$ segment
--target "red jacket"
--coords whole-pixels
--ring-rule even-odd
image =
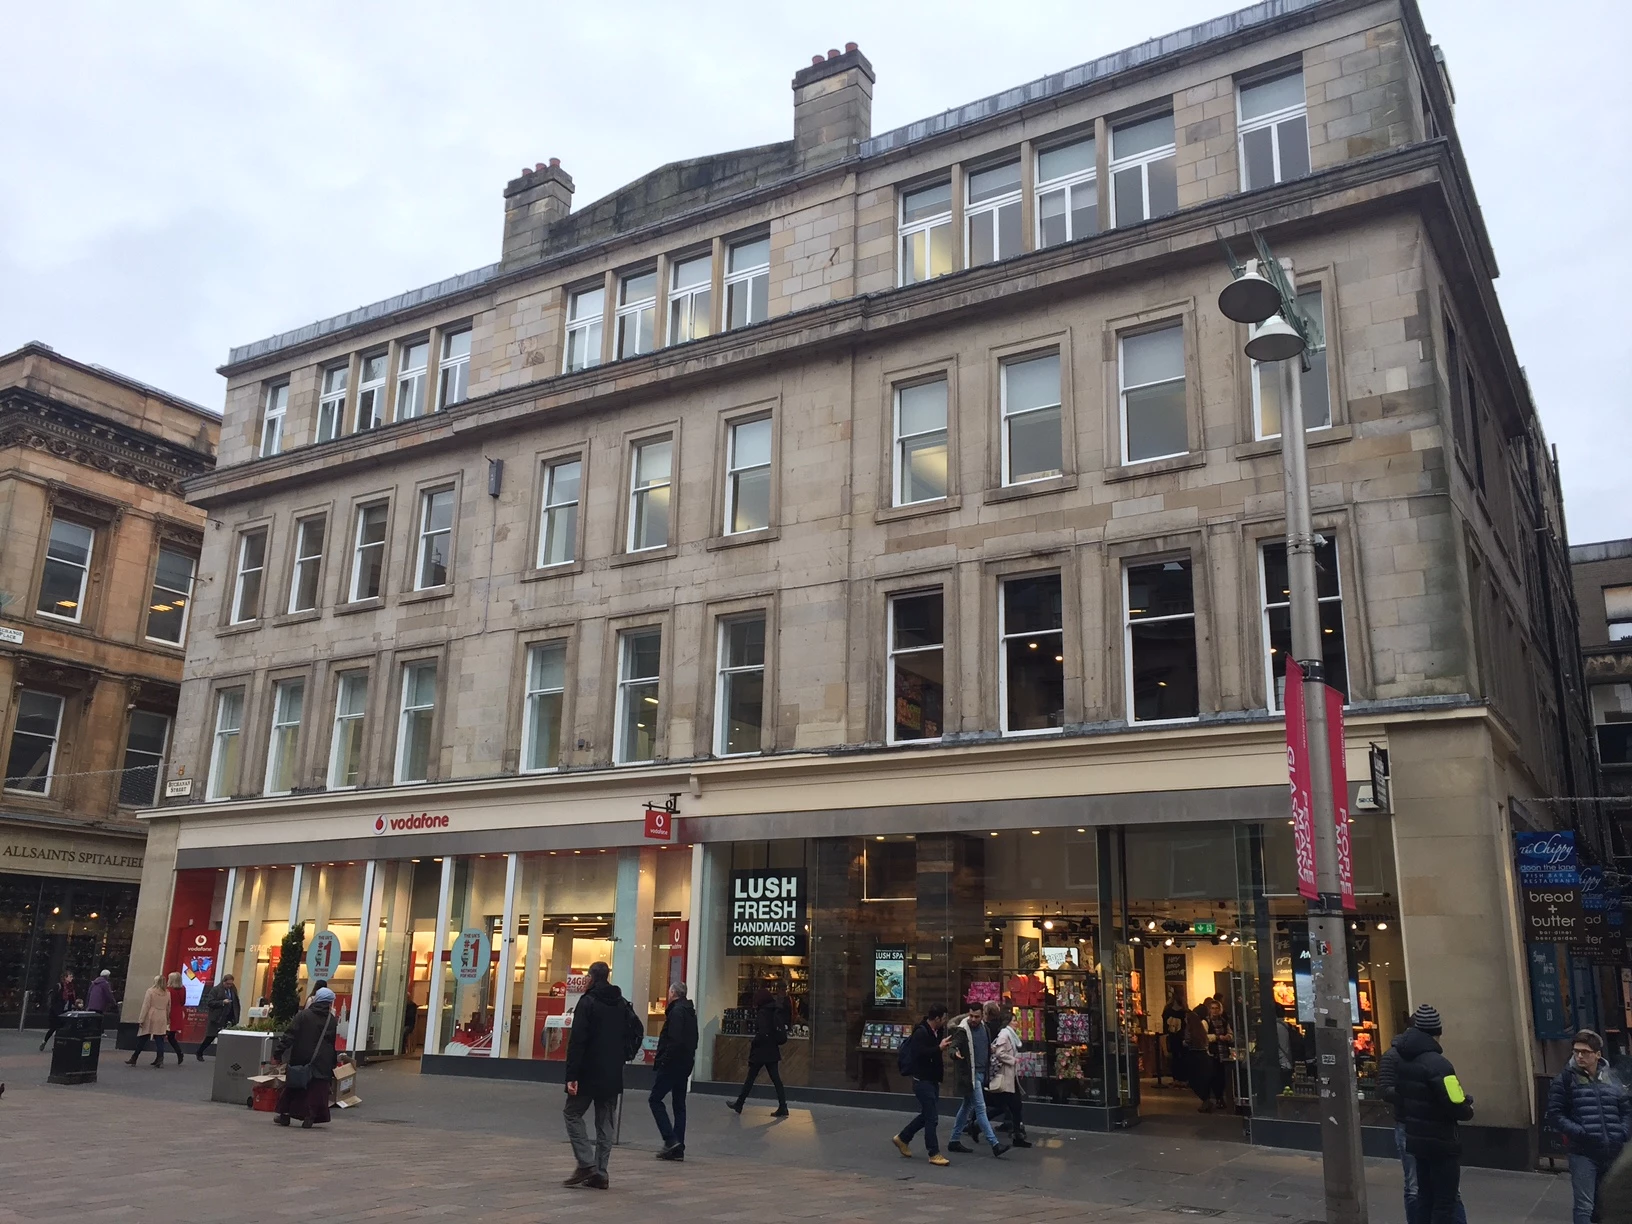
[[[170,1011],[169,1024],[170,1030],[179,1035],[183,1030],[185,1021],[185,1003],[186,993],[184,988],[174,987],[168,990],[170,998]]]

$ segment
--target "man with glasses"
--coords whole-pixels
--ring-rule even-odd
[[[1597,1219],[1602,1199],[1599,1185],[1627,1142],[1632,1125],[1632,1099],[1618,1081],[1605,1072],[1602,1036],[1585,1028],[1574,1036],[1572,1059],[1551,1083],[1546,1122],[1566,1139],[1573,1192],[1573,1224],[1588,1224]]]

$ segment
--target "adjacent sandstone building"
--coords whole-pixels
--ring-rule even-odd
[[[1418,1002],[1440,1008],[1478,1112],[1469,1159],[1523,1167],[1533,1144],[1535,1042],[1509,846],[1524,797],[1566,795],[1590,760],[1578,690],[1558,683],[1574,640],[1543,613],[1570,604],[1556,475],[1493,290],[1497,265],[1457,140],[1449,76],[1412,0],[1274,0],[885,133],[870,130],[875,67],[855,45],[817,55],[793,77],[793,140],[670,165],[575,211],[571,175],[552,158],[506,184],[497,263],[231,352],[221,466],[189,489],[211,520],[176,753],[193,793],[151,813],[145,910],[131,971],[167,970],[204,930],[249,997],[263,993],[284,932],[302,924],[358,1049],[495,1074],[558,1077],[563,1017],[595,958],[656,1022],[668,982],[689,980],[703,1023],[700,1081],[740,1075],[759,988],[773,991],[791,1028],[782,1063],[790,1088],[900,1106],[893,1042],[924,1005],[1006,997],[1018,1010],[1028,1114],[1042,1124],[1105,1127],[1197,1105],[1173,1086],[1162,1012],[1219,998],[1237,1042],[1219,1134],[1302,1146],[1318,1142],[1305,929],[1293,868],[1281,695],[1288,637],[1278,399],[1215,304],[1229,276],[1217,238],[1265,234],[1325,337],[1300,383],[1319,533],[1327,676],[1343,698],[1357,910],[1351,918],[1354,1024],[1368,1151],[1393,1153],[1375,1060]]]
[[[76,974],[81,994],[105,967],[122,996],[142,874],[146,828],[134,813],[155,803],[169,753],[206,514],[183,499],[182,482],[212,468],[221,419],[213,412],[101,367],[84,365],[35,342],[0,357],[0,719],[6,751],[4,790],[0,795],[0,1025],[44,1025],[50,991],[66,970]]]

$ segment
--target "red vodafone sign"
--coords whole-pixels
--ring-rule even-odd
[[[404,816],[377,816],[373,824],[374,835],[382,835],[390,833],[417,832],[445,829],[450,828],[450,818],[447,814],[411,813]]]
[[[669,842],[673,840],[673,825],[676,814],[663,808],[648,805],[645,810],[644,839]]]

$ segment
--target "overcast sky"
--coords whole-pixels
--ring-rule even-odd
[[[559,156],[585,204],[667,161],[790,138],[792,72],[826,49],[856,40],[877,70],[873,130],[885,130],[1239,7],[1230,0],[1148,0],[1144,3],[935,3],[675,4],[646,0],[588,4],[21,4],[2,5],[9,53],[0,91],[0,353],[33,338],[219,409],[225,382],[213,371],[237,345],[495,261],[500,245],[503,184],[525,165]],[[1430,33],[1445,50],[1457,93],[1457,122],[1502,271],[1497,288],[1550,438],[1559,447],[1573,541],[1632,536],[1628,491],[1632,430],[1626,290],[1632,285],[1627,202],[1630,157],[1623,95],[1632,6],[1618,0],[1421,0]]]

